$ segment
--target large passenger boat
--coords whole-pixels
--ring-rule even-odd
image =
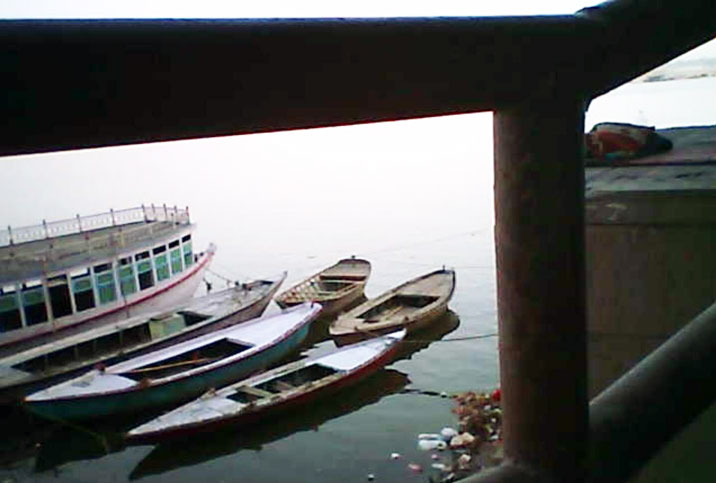
[[[195,226],[190,220],[188,208],[155,207],[151,205],[82,217],[19,228],[0,229],[0,353],[9,353],[42,341],[151,311],[161,310],[193,296],[216,249],[212,244],[205,252],[195,253],[192,243],[192,232]]]

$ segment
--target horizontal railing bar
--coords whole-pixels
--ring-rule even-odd
[[[7,93],[1,116],[12,120],[0,134],[3,154],[292,129],[402,119],[488,110],[526,96],[541,79],[550,78],[556,66],[570,64],[577,51],[564,40],[588,35],[588,21],[574,16],[557,17],[273,20],[50,20],[0,22],[0,43],[15,48],[0,55],[0,66],[14,74],[0,78],[1,91]]]
[[[657,1],[643,0],[609,0],[599,5],[582,10],[576,14],[603,27],[603,35],[594,39],[589,48],[583,54],[587,60],[584,65],[584,88],[594,96],[600,95],[716,37],[716,2],[697,0],[661,0]]]
[[[0,135],[0,154],[6,155],[77,148],[384,121],[499,109],[531,97],[553,96],[560,86],[577,86],[582,92],[595,93],[606,90],[714,36],[716,3],[693,0],[652,2],[620,0],[568,16],[265,20],[0,20],[0,63],[7,75],[0,76],[3,99],[0,103],[0,115],[6,121]]]
[[[174,221],[186,224],[190,222],[188,208],[142,206],[141,207],[131,208],[88,215],[78,215],[74,218],[50,221],[32,225],[0,229],[0,248],[7,246],[52,238],[61,236],[93,231],[114,226],[121,226],[143,221]]]

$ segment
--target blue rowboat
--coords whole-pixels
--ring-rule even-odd
[[[20,401],[22,397],[80,375],[91,369],[97,364],[111,365],[165,348],[261,316],[266,307],[286,276],[285,272],[277,280],[256,280],[190,300],[168,311],[145,316],[137,316],[116,323],[92,329],[0,358],[0,404]]]
[[[129,431],[125,436],[128,441],[135,442],[157,441],[166,438],[185,436],[196,432],[212,430],[228,424],[234,425],[254,423],[267,420],[268,416],[308,403],[356,382],[380,369],[394,358],[407,330],[403,329],[398,331],[339,349],[327,354],[293,362],[235,383],[216,391],[209,391],[197,399]]]
[[[315,303],[306,303],[276,315],[257,319],[104,368],[97,368],[81,376],[27,396],[24,400],[26,407],[33,412],[50,419],[65,420],[90,419],[178,403],[198,395],[212,388],[217,388],[263,369],[298,348],[308,334],[310,323],[320,314],[321,306]]]

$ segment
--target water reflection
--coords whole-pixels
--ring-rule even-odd
[[[158,445],[133,469],[129,478],[134,479],[208,461],[243,450],[259,450],[265,445],[302,431],[315,430],[328,421],[351,413],[376,402],[387,396],[405,391],[410,381],[408,374],[392,369],[382,369],[357,385],[341,391],[339,396],[315,403],[309,409],[297,411],[258,425],[251,431],[240,431],[231,427],[212,433],[211,437]],[[34,457],[34,472],[50,471],[70,462],[96,459],[126,449],[121,433],[157,415],[158,411],[92,422],[91,424],[69,426],[40,420],[18,411],[17,415],[7,420],[5,441],[12,441],[12,447],[0,447],[0,460],[4,466]],[[456,330],[460,322],[456,314],[450,311],[425,329],[408,335],[395,360],[409,359],[435,341]],[[305,356],[332,350],[335,346],[331,340],[326,340],[328,321],[320,321],[312,334],[312,344],[301,356]]]
[[[37,454],[41,442],[50,436],[56,425],[39,421],[34,417],[16,406],[1,406],[3,416],[0,420],[0,425],[3,429],[3,437],[0,441],[0,468],[8,468],[19,462],[32,458]]]
[[[302,431],[315,431],[326,422],[353,412],[365,406],[372,404],[389,395],[398,393],[410,383],[407,374],[391,369],[382,369],[361,383],[340,393],[340,397],[330,398],[311,406],[310,411],[301,411],[284,415],[245,431],[229,427],[211,434],[211,438],[198,438],[187,440],[169,442],[158,445],[138,464],[130,474],[130,479],[135,479],[209,461],[244,450],[260,451],[263,446]]]
[[[376,402],[389,395],[404,391],[410,381],[408,375],[394,369],[382,369],[357,385],[341,391],[339,396],[320,401],[308,410],[298,411],[255,426],[253,431],[239,431],[235,428],[227,428],[219,432],[212,433],[211,438],[176,441],[157,445],[131,472],[130,479],[135,479],[205,462],[243,450],[260,451],[263,446],[302,431],[317,430],[323,424],[334,419],[351,413]],[[426,329],[412,334],[406,339],[396,360],[409,359],[415,354],[429,346],[431,342],[441,339],[459,326],[459,317],[450,310],[445,316],[437,320]]]
[[[404,341],[398,354],[396,360],[409,359],[422,350],[427,348],[431,343],[442,339],[448,334],[456,330],[460,324],[460,320],[458,316],[455,312],[448,310],[446,314],[433,322],[422,330],[413,332],[408,335]]]

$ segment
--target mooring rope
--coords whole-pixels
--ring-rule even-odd
[[[412,339],[404,340],[404,342],[413,343],[451,342],[470,340],[482,339],[494,337],[498,337],[498,333],[490,333],[488,334],[482,334],[470,336],[457,337],[451,338],[442,339],[428,340]]]
[[[229,279],[229,278],[222,275],[207,267],[206,270],[209,274],[210,273],[220,279],[230,284],[236,283],[236,280]]]
[[[459,341],[483,339],[487,338],[496,337],[500,334],[497,333],[489,333],[485,334],[480,334],[467,336],[439,339],[404,339],[400,342],[405,343],[421,344],[437,342],[455,342]],[[385,337],[385,334],[380,334],[364,329],[357,329],[357,332],[375,338]]]
[[[222,358],[212,358],[204,357],[204,358],[181,361],[179,362],[149,367],[136,369],[129,371],[125,372],[125,374],[137,374],[157,371],[190,365],[203,364],[207,363],[214,362]]]

